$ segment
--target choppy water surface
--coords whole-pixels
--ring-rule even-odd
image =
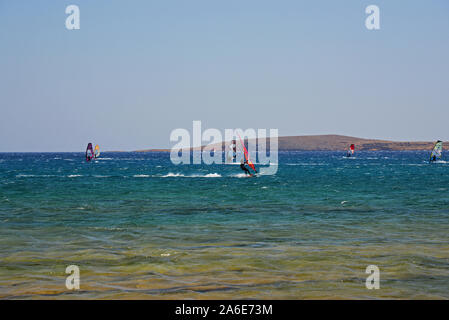
[[[356,159],[344,159],[341,153],[325,152],[286,152],[280,154],[278,174],[243,179],[238,166],[228,165],[172,165],[167,153],[110,153],[91,163],[86,163],[80,153],[0,154],[0,298],[57,298],[61,299],[90,298],[142,298],[146,299],[201,298],[219,299],[252,298],[266,299],[343,298],[449,298],[449,163],[427,164],[428,154],[423,152],[359,152]],[[81,273],[81,289],[75,293],[65,288],[65,267],[73,264],[79,266]],[[378,291],[365,289],[366,266],[376,264],[381,270],[381,287]]]

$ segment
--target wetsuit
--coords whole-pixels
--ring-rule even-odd
[[[241,163],[243,164],[240,164],[240,168],[244,171],[246,172],[244,173],[251,175],[250,171],[246,168],[245,163]]]

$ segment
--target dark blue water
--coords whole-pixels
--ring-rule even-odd
[[[427,164],[428,152],[359,152],[354,160],[343,158],[341,152],[281,152],[277,174],[245,178],[238,165],[172,165],[168,153],[103,153],[100,158],[87,164],[82,153],[0,153],[0,298],[270,298],[449,298],[449,163]],[[65,286],[65,267],[76,264],[81,269],[81,290],[69,291]],[[368,290],[365,286],[367,265],[377,265],[382,273],[380,290]]]

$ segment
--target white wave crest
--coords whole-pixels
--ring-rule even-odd
[[[211,174],[207,174],[203,177],[211,178],[220,177],[222,177],[220,174],[216,173],[209,173]]]
[[[177,177],[196,178],[214,178],[223,177],[219,174],[217,173],[208,173],[210,174],[201,175],[195,174],[186,176],[186,175],[178,173],[168,173],[167,175],[161,176],[165,178],[168,177]]]
[[[165,178],[168,177],[185,177],[185,175],[178,173],[174,174],[176,173],[170,173],[172,172],[168,173],[167,175],[161,176]]]

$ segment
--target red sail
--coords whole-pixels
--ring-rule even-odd
[[[89,143],[86,149],[86,161],[90,161],[94,156],[94,152],[93,150],[92,143]]]
[[[249,158],[249,154],[245,146],[243,141],[240,136],[239,134],[239,138],[241,142],[244,152],[244,155],[246,160],[248,164],[254,171],[254,172],[258,172],[257,171],[254,165],[250,160]]]

